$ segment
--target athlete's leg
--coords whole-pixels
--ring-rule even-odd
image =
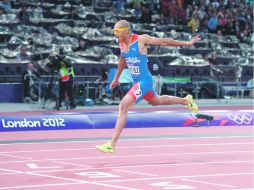
[[[156,95],[151,98],[152,99],[147,100],[150,104],[154,106],[159,105],[167,105],[178,104],[187,105],[188,103],[187,99],[186,98],[182,98],[174,96],[164,95],[158,96],[160,95]]]
[[[135,105],[135,101],[133,97],[130,95],[128,94],[127,93],[121,101],[119,105],[119,111],[118,116],[115,127],[115,130],[111,140],[111,144],[114,148],[115,147],[118,140],[123,129],[125,125],[126,124],[128,111]]]
[[[126,94],[124,98],[122,100],[119,105],[119,112],[115,127],[115,130],[113,135],[111,141],[101,145],[97,145],[96,147],[99,151],[107,153],[113,153],[115,149],[116,144],[125,125],[126,123],[128,111],[132,108],[135,103],[135,100],[132,95],[128,94]]]
[[[195,113],[197,114],[198,112],[198,107],[196,103],[194,101],[191,95],[188,95],[184,98],[180,98],[180,97],[164,95],[160,96],[159,95],[155,95],[155,96],[147,98],[146,100],[152,105],[154,106],[159,105],[166,105],[179,104],[186,105],[188,109],[190,109]]]

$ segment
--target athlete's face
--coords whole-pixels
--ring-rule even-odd
[[[119,42],[123,41],[123,39],[128,32],[129,28],[127,27],[119,27],[116,25],[113,30],[113,32],[118,42],[119,40]]]

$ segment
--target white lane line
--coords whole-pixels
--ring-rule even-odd
[[[101,183],[93,182],[82,180],[80,180],[69,178],[60,177],[56,176],[41,174],[30,172],[26,172],[26,174],[34,175],[39,176],[52,178],[56,179],[67,180],[75,182],[79,182],[83,184],[92,184],[102,186],[108,187],[112,187],[120,189],[131,190],[141,190],[139,189],[129,188],[127,187],[112,185]]]
[[[78,166],[82,166],[90,168],[93,166],[85,165],[81,164],[83,165],[79,164],[71,163],[65,162],[55,161],[51,161],[54,163],[58,163],[68,165]]]
[[[117,169],[113,169],[113,171],[118,171],[127,173],[131,173],[141,175],[154,176],[154,177],[159,175],[145,173],[140,172],[136,172],[124,170]]]
[[[139,189],[126,187],[115,185],[106,184],[98,182],[91,182],[91,184],[93,184],[107,187],[111,187],[119,189],[132,190],[142,190],[144,189]]]
[[[129,149],[146,148],[155,148],[172,147],[185,147],[202,146],[215,146],[220,145],[221,147],[221,143],[211,143],[207,144],[207,143],[205,144],[188,144],[170,145],[161,145],[155,146],[157,145],[149,146],[133,146],[129,147],[125,146],[120,146],[116,148],[120,149]],[[94,147],[89,147],[91,148],[84,148],[66,149],[48,149],[36,150],[38,149],[32,150],[15,151],[7,152],[0,152],[0,154],[11,153],[22,153],[39,152],[48,152],[65,151],[72,151],[89,150],[94,149]],[[253,145],[253,143],[249,142],[245,142],[247,143],[223,143],[223,147],[225,145]]]
[[[34,185],[20,186],[0,187],[0,190],[13,189],[21,189],[25,188],[23,189],[31,188],[44,187],[59,186],[75,185],[78,185],[83,184],[85,183],[78,182],[76,183],[56,183],[48,184]]]
[[[53,161],[59,161],[72,160],[76,160],[95,159],[100,159],[119,158],[124,158],[129,157],[127,158],[140,157],[151,157],[168,156],[172,156],[187,155],[191,155],[216,154],[227,154],[242,153],[240,154],[247,153],[251,153],[254,151],[252,150],[248,151],[230,151],[224,152],[226,151],[216,152],[194,152],[178,153],[160,154],[151,154],[137,155],[133,155],[127,154],[129,155],[113,156],[100,156],[86,157],[70,158],[66,158],[44,159],[40,159],[28,160],[31,162],[36,162]],[[28,162],[23,160],[21,161],[8,161],[0,162],[0,164],[11,163],[19,163]]]
[[[206,177],[210,177],[227,176],[231,176],[248,175],[253,175],[254,173],[218,173],[216,174],[210,174],[198,175],[182,176],[177,176],[163,177],[159,177],[143,178],[123,179],[113,180],[109,180],[95,181],[98,182],[103,183],[120,182],[125,182],[136,181],[153,180],[171,179],[175,179],[190,178],[195,178]]]
[[[150,140],[148,135],[147,138],[148,139],[138,138],[132,138],[126,139],[122,138],[121,141],[149,141],[166,140],[185,140],[202,139],[219,139],[242,138],[253,138],[253,136],[244,136],[238,135],[240,136],[229,136],[211,137],[191,137],[187,138],[181,137],[159,137],[157,138],[151,137]],[[100,142],[105,142],[105,140],[110,140],[110,137],[107,138],[109,139],[97,140],[93,140],[75,141],[55,142],[43,142],[27,143],[21,142],[8,144],[0,144],[0,146],[8,146],[20,144],[30,145],[33,144],[56,144],[77,143],[84,142],[82,143]],[[127,136],[126,138],[128,138]],[[47,140],[46,138],[45,140]],[[1,140],[0,142],[1,143]]]
[[[0,177],[2,175],[17,175],[17,173],[0,173]]]
[[[27,174],[31,175],[44,177],[56,179],[71,181],[75,182],[84,183],[91,183],[88,181],[75,179],[62,177],[55,176],[51,175],[41,174],[33,172],[25,172],[25,174]]]
[[[80,168],[68,169],[54,170],[50,170],[44,171],[46,170],[37,171],[35,172],[42,173],[58,172],[71,171],[76,171],[91,170],[116,169],[130,168],[134,168],[155,167],[159,167],[172,166],[197,165],[214,164],[219,164],[240,163],[253,163],[253,160],[249,161],[235,161],[229,160],[229,161],[205,162],[194,162],[174,164],[150,164],[138,165],[120,166],[113,166],[103,167],[85,168]],[[78,165],[81,166],[83,165]]]
[[[197,180],[185,179],[180,179],[184,181],[196,182],[197,183],[206,184],[218,186],[229,187],[234,188],[235,186],[221,184],[209,182]]]
[[[0,168],[1,172],[2,171],[13,173],[20,174],[20,173],[24,173],[24,172],[13,170],[6,169]]]
[[[29,159],[34,159],[29,157],[16,156],[5,154],[0,154],[0,156],[3,156],[16,158]]]

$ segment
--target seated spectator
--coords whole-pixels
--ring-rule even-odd
[[[133,7],[135,10],[135,12],[134,12],[137,18],[140,18],[142,14],[142,6],[145,5],[145,1],[143,0],[132,0],[133,6]]]
[[[209,60],[209,64],[212,65],[218,65],[219,64],[218,60],[218,56],[216,52],[214,52],[210,55],[212,56],[207,60]]]
[[[148,7],[144,6],[141,8],[143,9],[141,17],[140,21],[141,19],[141,23],[151,23],[152,21],[152,19],[151,14],[152,14]]]
[[[216,36],[218,41],[221,42],[223,40],[223,36],[221,30],[218,30],[218,31]]]
[[[24,46],[23,45],[20,49],[20,52],[17,54],[16,59],[19,61],[31,61],[31,57],[29,56],[27,52],[27,48]]]
[[[20,21],[20,23],[25,25],[29,24],[29,15],[27,11],[26,7],[22,7],[21,11],[19,12],[17,16],[18,16],[18,18]]]
[[[87,49],[85,40],[84,39],[80,39],[79,44],[79,46],[72,51],[85,51]]]
[[[78,12],[78,8],[73,6],[71,8],[70,15],[70,19],[75,20],[79,19]]]
[[[37,46],[36,46],[32,37],[28,37],[27,39],[28,45],[27,50],[28,48],[29,52],[36,53]]]
[[[0,16],[6,14],[5,10],[1,7],[0,8]]]
[[[125,11],[125,2],[126,4],[125,0],[118,0],[114,1],[114,10],[116,13],[117,14],[123,14]]]
[[[11,5],[10,0],[3,0],[3,2],[0,2],[0,7],[4,9],[6,11],[4,12],[8,12],[7,13],[11,11]]]

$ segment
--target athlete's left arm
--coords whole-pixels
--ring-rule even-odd
[[[170,46],[190,46],[194,44],[200,40],[202,39],[198,36],[195,36],[192,40],[188,41],[179,41],[169,38],[162,38],[152,37],[146,34],[145,34],[140,37],[142,38],[140,38],[144,45],[153,45]]]

